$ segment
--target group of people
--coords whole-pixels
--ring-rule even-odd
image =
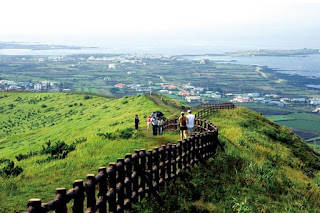
[[[153,134],[155,137],[158,133],[159,131],[159,135],[162,135],[163,131],[163,125],[164,121],[163,117],[159,117],[159,118],[155,116],[151,117],[150,115],[147,119],[147,131],[149,131],[149,127],[151,123],[153,130]]]
[[[181,112],[181,114],[179,118],[179,124],[180,128],[181,140],[187,138],[187,133],[190,137],[193,132],[194,126],[196,121],[195,117],[196,116],[192,114],[191,110],[188,110],[188,115],[185,116],[185,112]],[[157,134],[162,135],[163,131],[163,125],[164,121],[163,117],[152,116],[148,116],[147,121],[147,131],[149,131],[150,125],[151,124],[152,125],[153,133],[154,136],[159,135]],[[134,119],[135,127],[135,131],[137,131],[139,126],[140,121],[139,120],[138,115],[136,115]]]

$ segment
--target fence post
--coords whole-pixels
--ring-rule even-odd
[[[125,200],[124,193],[124,184],[125,176],[124,163],[124,159],[122,158],[118,158],[117,161],[116,169],[118,173],[118,176],[117,181],[118,185],[116,188],[117,194],[118,192],[117,208],[117,212],[124,212],[124,198]]]
[[[182,169],[186,169],[187,163],[187,158],[186,160],[187,154],[186,156],[187,148],[186,140],[185,138],[182,142],[182,146],[183,150],[182,155]]]
[[[133,171],[132,177],[133,185],[132,199],[132,203],[136,203],[138,202],[138,198],[139,182],[139,172],[140,168],[139,159],[139,150],[135,149],[132,157],[134,166]]]
[[[152,150],[148,150],[147,157],[147,161],[148,173],[147,173],[149,180],[153,186],[153,162],[154,164],[153,157],[153,152]],[[148,197],[151,197],[152,193],[152,190],[149,186],[148,188]]]
[[[201,133],[199,137],[200,141],[200,150],[199,148],[200,153],[199,151],[200,157],[201,159],[205,157],[203,156],[204,150],[204,142],[203,133]]]
[[[157,147],[155,147],[153,151],[154,161],[154,166],[153,170],[154,176],[154,180],[155,182],[154,187],[157,191],[159,188],[159,186],[160,182],[159,184],[160,179],[159,174],[160,169],[159,166],[159,148]]]
[[[167,158],[166,162],[167,170],[167,181],[170,181],[171,179],[171,171],[172,167],[171,169],[172,153],[172,147],[171,143],[168,143],[166,148],[167,152]]]
[[[74,190],[78,191],[77,192],[74,199],[74,204],[72,208],[74,213],[83,212],[83,204],[85,196],[84,195],[84,191],[83,180],[76,180],[73,185]]]
[[[173,144],[172,147],[172,156],[173,160],[172,158],[172,164],[171,162],[172,166],[172,171],[173,177],[175,180],[177,173],[177,149],[176,144]]]
[[[186,146],[186,166],[188,170],[190,168],[191,156],[191,142],[190,138],[186,139],[185,138]]]
[[[183,166],[182,165],[183,161],[182,156],[182,149],[183,149],[182,145],[182,141],[178,141],[177,146],[178,155],[177,159],[178,167],[179,171],[177,172],[180,173],[180,170],[181,172]]]
[[[145,175],[146,159],[146,151],[145,149],[141,149],[140,154],[141,163],[140,166],[140,170],[141,172],[139,176]],[[142,178],[140,179],[141,181],[140,185],[141,187],[139,191],[138,190],[140,199],[141,201],[144,197],[145,199],[145,184],[146,186],[145,178]]]
[[[110,187],[108,192],[107,194],[108,200],[109,212],[116,212],[117,208],[116,197],[116,163],[112,162],[110,162],[109,165],[109,167],[107,171],[108,177],[110,183]]]
[[[36,198],[32,198],[34,199],[29,199],[27,206],[28,208],[27,213],[38,213],[42,212],[41,200]]]
[[[191,138],[191,159],[190,164],[193,166],[195,163],[195,138],[194,134],[192,134],[190,140]]]
[[[207,132],[205,133],[204,134],[204,142],[205,146],[204,144],[204,149],[205,157],[208,157],[210,151],[209,140],[209,133]]]
[[[107,190],[107,172],[106,167],[100,167],[98,171],[98,172],[100,176],[99,185],[99,191],[98,196],[100,205],[99,206],[99,213],[106,213],[106,208],[107,196],[106,198]]]
[[[160,153],[160,183],[159,181],[160,185],[160,186],[164,186],[165,184],[165,178],[166,174],[164,173],[166,173],[165,169],[166,155],[166,146],[164,145],[162,145],[159,151]]]
[[[198,163],[200,159],[200,153],[199,155],[200,150],[199,135],[197,135],[199,134],[195,135],[195,154],[196,158],[195,162]]]
[[[87,211],[92,212],[94,212],[95,206],[96,205],[95,190],[96,181],[95,176],[94,174],[89,174],[88,173],[87,178],[85,185],[85,189],[87,197]]]
[[[131,209],[132,186],[132,155],[131,153],[127,153],[125,157],[125,171],[126,175],[125,180],[125,200],[124,205],[125,209]]]

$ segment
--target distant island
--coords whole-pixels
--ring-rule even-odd
[[[305,49],[289,50],[270,50],[264,49],[252,50],[242,51],[230,52],[226,52],[226,55],[231,56],[239,57],[244,56],[301,56],[315,54],[320,54],[320,50],[316,49],[311,49],[303,48]]]
[[[0,49],[21,49],[40,50],[44,50],[63,49],[77,49],[94,48],[98,48],[96,47],[90,47],[76,46],[58,45],[39,44],[24,43],[12,42],[0,42]]]

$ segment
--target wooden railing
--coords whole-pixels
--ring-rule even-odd
[[[227,102],[228,103],[214,104],[203,104],[203,109],[195,114],[197,118],[202,118],[213,113],[214,112],[218,110],[230,109],[234,109],[236,107],[233,103]]]
[[[163,145],[147,151],[145,149],[135,150],[133,154],[129,153],[115,162],[109,163],[109,167],[99,167],[97,175],[91,174],[87,174],[86,181],[80,180],[74,181],[73,188],[67,192],[66,188],[57,188],[55,199],[46,203],[41,203],[41,199],[30,199],[28,203],[28,208],[27,213],[40,213],[52,211],[59,213],[67,213],[67,203],[73,200],[72,209],[73,213],[83,213],[85,209],[90,213],[98,211],[101,213],[112,212],[123,212],[142,199],[153,195],[159,198],[158,191],[170,181],[178,176],[182,170],[187,169],[196,164],[203,161],[208,157],[214,155],[218,142],[218,128],[208,121],[198,119],[195,129],[198,133],[183,141],[179,141],[175,144],[168,143],[167,145]]]
[[[196,118],[196,120],[199,118],[203,118],[203,117],[211,114],[216,111],[220,110],[231,109],[235,108],[235,105],[232,103],[227,102],[229,103],[213,104],[202,104],[203,109],[195,114]],[[173,131],[178,129],[178,118],[169,118],[164,121],[163,127],[163,131],[172,130],[174,130]],[[186,109],[187,111],[187,108]]]

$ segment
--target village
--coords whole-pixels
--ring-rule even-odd
[[[18,91],[37,92],[69,92],[72,90],[68,89],[62,88],[61,87],[60,83],[56,82],[46,81],[33,81],[17,82],[10,80],[0,80],[0,91]]]
[[[301,106],[309,105],[311,109],[310,112],[320,112],[320,101],[318,96],[300,97],[293,92],[293,95],[287,96],[276,92],[272,93],[263,90],[255,91],[254,89],[258,83],[257,79],[265,79],[266,76],[260,76],[261,72],[256,72],[257,68],[245,67],[241,67],[241,65],[222,64],[216,63],[206,59],[191,60],[181,56],[176,56],[149,54],[118,54],[116,55],[79,55],[57,56],[14,56],[14,64],[18,67],[29,65],[36,66],[35,68],[24,70],[25,75],[30,75],[27,81],[22,77],[14,79],[9,77],[0,79],[0,91],[56,92],[79,92],[94,93],[119,97],[129,95],[149,93],[159,93],[192,105],[196,105],[202,103],[216,103],[230,101],[236,103],[257,103],[272,106],[282,107]],[[254,77],[254,83],[250,85],[246,84],[231,87],[226,85],[225,81],[234,79],[238,81],[236,71],[244,68],[251,72],[247,77]],[[37,73],[47,67],[51,70],[44,76],[37,76]],[[55,72],[60,72],[64,78],[55,79]],[[13,59],[3,57],[2,61],[8,63],[12,63]],[[186,82],[185,76],[192,76]],[[244,93],[244,87],[251,93]],[[185,69],[193,67],[186,72]],[[175,77],[171,74],[175,72]],[[214,82],[210,79],[214,77]],[[238,80],[242,83],[242,78]]]

